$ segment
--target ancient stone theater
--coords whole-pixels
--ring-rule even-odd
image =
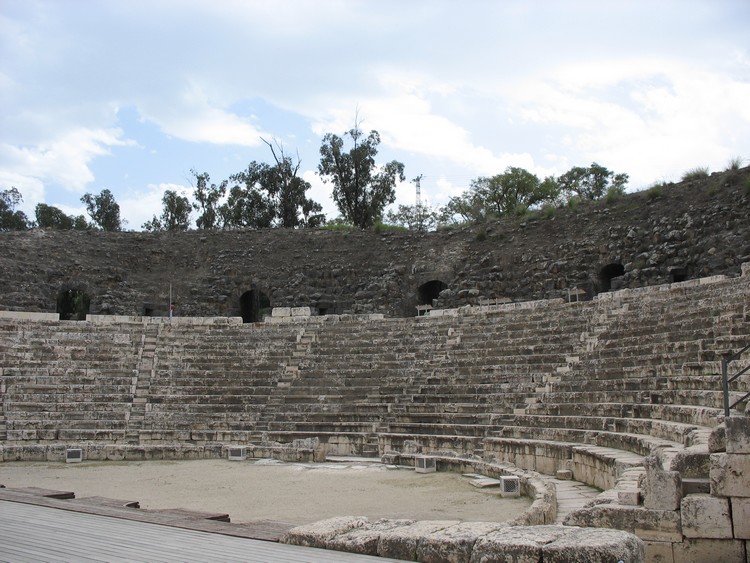
[[[646,191],[586,205],[427,233],[314,229],[164,233],[31,231],[0,233],[0,461],[65,461],[71,455],[87,460],[170,460],[238,457],[320,462],[337,456],[380,459],[383,463],[479,474],[517,488],[534,502],[524,515],[509,523],[372,521],[349,515],[288,530],[281,538],[284,542],[422,561],[746,561],[750,550],[750,376],[750,196],[745,168],[737,178],[718,173],[703,181],[665,186],[656,196]],[[572,480],[598,489],[595,497],[564,510],[559,492]]]

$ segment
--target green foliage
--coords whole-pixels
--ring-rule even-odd
[[[336,231],[340,232],[347,231],[351,231],[355,229],[352,225],[348,223],[341,217],[336,218],[328,221],[321,227],[330,231]]]
[[[87,193],[81,197],[81,202],[85,204],[87,211],[93,222],[94,227],[106,231],[121,231],[123,226],[123,222],[120,217],[120,207],[116,202],[113,195],[109,189],[104,189],[98,195],[94,195]]]
[[[685,182],[688,181],[692,181],[704,179],[709,177],[709,167],[695,167],[685,172],[682,176],[681,181]]]
[[[219,210],[226,228],[240,228],[244,227],[261,228],[280,227],[284,228],[315,227],[322,225],[326,220],[320,204],[306,197],[306,193],[311,187],[310,183],[299,177],[298,172],[300,164],[284,153],[283,148],[279,145],[274,146],[267,142],[271,149],[276,165],[270,165],[253,161],[249,164],[247,169],[230,177],[235,184],[229,191],[229,195],[224,205]]]
[[[567,201],[567,207],[576,213],[582,201],[580,197],[576,196],[572,196]]]
[[[542,216],[546,219],[551,219],[555,217],[556,213],[556,208],[553,204],[549,204],[549,203],[542,206],[541,211]]]
[[[657,199],[663,195],[663,184],[655,184],[649,188],[646,192],[646,196],[647,200],[652,201]]]
[[[624,186],[617,186],[613,185],[608,188],[605,196],[605,200],[607,204],[611,204],[621,199],[625,192]]]
[[[744,190],[746,194],[750,194],[750,176],[749,176],[745,178],[744,185]]]
[[[475,238],[478,242],[482,242],[486,240],[488,235],[487,234],[486,226],[482,225],[477,229],[477,230],[475,234]]]
[[[31,226],[26,215],[21,211],[15,209],[23,200],[21,193],[14,187],[0,192],[0,231],[20,231],[29,229]]]
[[[559,177],[557,182],[560,192],[570,197],[577,196],[583,199],[594,200],[601,199],[611,187],[624,189],[629,179],[627,174],[617,174],[594,162],[588,167],[574,167]]]
[[[200,174],[191,168],[191,173],[195,179],[196,183],[195,189],[193,195],[196,201],[192,206],[195,210],[201,212],[196,221],[197,228],[203,230],[210,230],[218,227],[218,201],[225,195],[228,183],[225,179],[219,186],[210,183],[210,175],[206,172]]]
[[[389,211],[386,217],[388,223],[408,230],[424,232],[434,230],[438,221],[438,213],[434,208],[424,205],[415,206],[399,205],[397,212]]]
[[[230,189],[227,201],[221,207],[220,213],[226,228],[271,228],[275,215],[274,201],[266,189],[269,165],[253,161],[248,166],[246,170],[231,176],[230,181],[237,183]]]
[[[166,190],[162,197],[163,210],[160,218],[155,216],[149,221],[143,224],[142,228],[148,231],[184,231],[188,229],[190,225],[190,215],[192,207],[187,197],[181,196],[176,192],[172,190]]]
[[[47,228],[61,230],[86,230],[90,227],[83,215],[73,216],[69,216],[57,207],[47,205],[43,203],[38,203],[35,209],[36,225],[41,228]]]
[[[328,133],[324,136],[320,150],[321,158],[318,171],[322,179],[333,184],[333,199],[344,219],[360,229],[364,229],[373,225],[381,219],[384,208],[395,201],[395,182],[405,180],[403,164],[394,160],[378,168],[375,163],[380,137],[377,131],[372,130],[366,138],[355,120],[355,126],[343,135],[350,138],[353,145],[347,152],[344,148],[344,139],[334,134]]]
[[[390,232],[394,232],[403,233],[411,231],[408,227],[397,225],[388,224],[380,222],[377,222],[373,227],[374,232],[380,234]]]
[[[319,203],[307,198],[305,194],[311,188],[311,184],[298,176],[300,161],[298,156],[296,161],[285,153],[282,145],[276,142],[274,147],[270,142],[263,140],[269,147],[276,164],[268,169],[268,184],[265,186],[275,201],[278,226],[285,228],[314,227],[321,225],[326,217],[321,213],[322,207]]]
[[[554,178],[546,178],[543,182],[535,175],[521,168],[509,166],[503,173],[490,177],[481,177],[472,181],[470,189],[459,196],[452,197],[439,213],[442,222],[455,221],[457,217],[464,221],[478,223],[494,217],[525,214],[527,210],[542,203],[555,201],[559,195],[559,190]]]
[[[742,168],[743,160],[741,157],[732,157],[729,162],[726,170],[729,171],[734,172],[738,171]]]

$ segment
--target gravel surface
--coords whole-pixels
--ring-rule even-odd
[[[511,519],[525,511],[531,504],[530,499],[501,499],[497,489],[478,489],[470,485],[468,479],[452,473],[417,474],[411,469],[389,469],[379,464],[337,463],[313,464],[285,463],[268,460],[233,462],[222,460],[201,460],[197,461],[95,462],[73,464],[36,462],[0,463],[0,483],[10,488],[30,486],[74,491],[77,498],[96,496],[139,501],[143,509],[178,508],[228,513],[234,522],[268,519],[300,524],[340,515],[365,516],[369,518],[406,518],[418,520],[456,519],[466,521],[503,521]]]

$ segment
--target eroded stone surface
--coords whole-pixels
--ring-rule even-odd
[[[379,541],[382,534],[389,531],[414,524],[415,520],[399,519],[382,519],[372,523],[367,522],[364,526],[354,528],[343,534],[339,535],[327,541],[326,548],[331,549],[369,555],[377,555]]]
[[[552,542],[542,547],[542,560],[546,563],[568,563],[572,561],[583,562],[596,562],[621,561],[626,562],[645,561],[645,547],[643,542],[635,536],[621,531],[604,529],[579,528],[570,530]]]
[[[444,521],[419,521],[407,526],[399,527],[382,533],[379,540],[377,554],[382,557],[386,557],[409,560],[414,560],[416,557],[418,542],[424,537],[439,530],[458,524],[460,521],[452,520]]]
[[[323,520],[313,523],[293,528],[282,537],[281,541],[284,543],[309,547],[327,548],[328,543],[338,536],[345,534],[355,528],[362,528],[368,524],[368,519],[364,517],[342,516]]]
[[[566,533],[566,528],[558,526],[536,526],[532,527],[512,527],[491,533],[477,540],[472,553],[471,563],[488,563],[492,562],[509,563],[538,563],[541,559],[543,546],[554,541]]]
[[[722,453],[710,455],[711,464],[710,477],[711,483],[711,494],[716,496],[729,497],[750,497],[750,455]]]
[[[435,532],[424,537],[419,543],[417,550],[417,559],[424,563],[456,563],[469,561],[477,539],[490,533],[508,528],[508,524],[487,522],[464,522]]]
[[[697,494],[684,497],[681,504],[682,532],[686,538],[732,538],[732,522],[730,516],[729,499],[714,497],[707,494]]]

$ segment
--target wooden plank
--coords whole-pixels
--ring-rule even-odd
[[[160,561],[215,560],[299,562],[304,561],[357,562],[384,562],[389,560],[339,552],[314,549],[164,526],[155,524],[109,517],[30,504],[0,500],[0,559],[18,561],[59,560],[94,561],[112,561],[137,560]]]

